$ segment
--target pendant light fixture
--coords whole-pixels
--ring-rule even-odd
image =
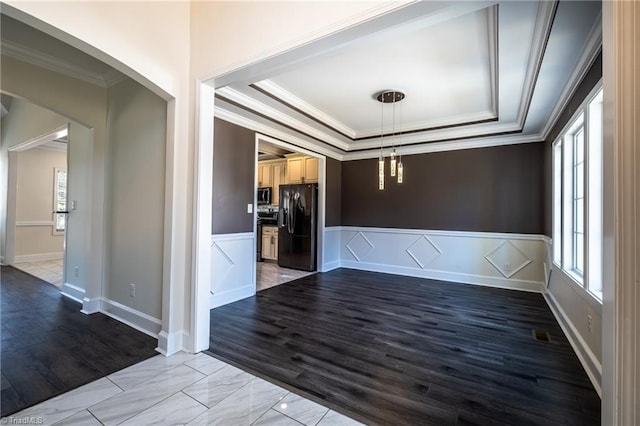
[[[403,166],[401,156],[397,156],[395,144],[396,103],[401,101],[405,98],[405,94],[399,91],[393,90],[386,90],[379,93],[376,98],[381,104],[381,123],[380,152],[378,162],[378,172],[379,190],[384,190],[384,154],[383,149],[384,127],[384,105],[390,103],[393,105],[392,120],[392,131],[391,135],[392,149],[390,156],[390,177],[397,177],[397,183],[403,183]]]

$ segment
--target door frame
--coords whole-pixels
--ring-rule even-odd
[[[253,232],[256,237],[254,241],[253,253],[257,251],[257,241],[259,237],[257,235],[257,178],[259,141],[263,141],[276,146],[301,154],[316,158],[318,159],[318,188],[317,221],[316,250],[316,272],[320,272],[324,271],[324,241],[326,206],[326,156],[319,154],[315,152],[281,140],[256,132],[255,135],[255,151],[254,168],[255,172],[254,199],[253,226]],[[253,277],[254,285],[257,292],[257,264],[254,264],[254,270]]]
[[[17,183],[18,153],[36,148],[61,137],[69,135],[69,123],[65,125],[54,129],[44,134],[12,146],[8,148],[8,168],[6,216],[6,225],[5,246],[3,264],[8,265],[15,263],[15,243],[17,204]],[[65,229],[63,253],[63,261],[66,259],[67,241],[66,243],[67,231],[65,224]],[[67,174],[69,166],[69,150],[67,146],[66,154],[67,158]],[[63,277],[65,279],[66,267],[63,262]]]

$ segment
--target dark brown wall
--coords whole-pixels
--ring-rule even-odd
[[[422,229],[523,233],[540,235],[543,231],[543,162],[545,145],[541,142],[515,145],[405,156],[403,160],[405,168],[405,183],[398,185],[387,176],[386,190],[382,191],[377,190],[377,160],[372,159],[344,162],[342,166],[342,225]]]
[[[342,163],[336,159],[326,158],[326,207],[325,226],[341,226],[341,208],[342,186]]]
[[[602,52],[600,52],[565,108],[560,114],[557,121],[548,136],[545,142],[544,165],[544,234],[551,237],[552,231],[552,144],[559,135],[563,128],[568,122],[587,96],[602,77]]]
[[[255,141],[254,132],[219,119],[214,120],[214,150],[213,167],[212,234],[236,233],[253,231],[253,214],[247,213],[247,204],[253,203],[254,199],[255,183]]]

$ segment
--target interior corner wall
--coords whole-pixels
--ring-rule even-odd
[[[133,80],[126,79],[108,89],[107,129],[108,139],[108,153],[107,172],[109,184],[107,218],[109,233],[107,237],[107,258],[105,276],[107,298],[160,321],[162,312],[163,256],[165,174],[165,151],[167,116],[167,105],[165,101]],[[131,289],[130,284],[135,284],[135,293]]]
[[[529,143],[512,145],[403,156],[404,170],[404,184],[398,184],[387,175],[384,191],[377,190],[377,159],[347,161],[342,164],[342,225],[367,227],[533,234],[543,234],[543,192],[542,188],[544,143]]]
[[[253,213],[247,213],[247,204],[254,204],[255,184],[255,132],[220,119],[215,119],[214,130],[213,180],[212,185],[213,196],[212,203],[212,215],[211,234],[224,234],[254,232],[254,218]]]

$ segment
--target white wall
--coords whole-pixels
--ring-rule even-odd
[[[109,180],[107,229],[109,229],[106,269],[105,273],[106,291],[105,297],[161,321],[163,254],[166,117],[166,102],[156,95],[132,80],[127,79],[108,89],[108,115],[107,128],[109,143]],[[135,297],[130,296],[130,286],[135,283]]]
[[[54,207],[54,193],[55,169],[67,170],[67,151],[56,151],[40,148],[33,148],[17,153],[17,176],[16,209],[15,254],[17,260],[34,258],[34,255],[49,255],[56,254],[62,259],[64,247],[64,235],[54,234],[54,226],[53,217],[51,212]],[[45,223],[49,223],[48,227]]]

